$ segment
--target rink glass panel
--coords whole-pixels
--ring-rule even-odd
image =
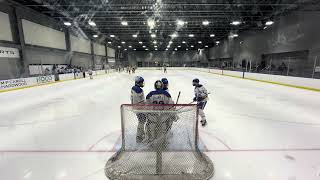
[[[160,177],[163,179],[207,179],[213,175],[213,164],[205,154],[201,153],[198,147],[198,113],[196,105],[121,105],[122,137],[122,148],[106,163],[106,176],[111,179],[156,179]],[[141,119],[141,114],[146,117],[145,132],[145,140],[141,143],[136,143],[138,120],[140,116]]]

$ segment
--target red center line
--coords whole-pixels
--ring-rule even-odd
[[[212,136],[225,146],[228,148],[226,150],[216,149],[208,149],[206,145],[203,140],[199,138],[202,143],[204,146],[204,152],[253,152],[289,152],[315,151],[319,151],[320,153],[320,148],[275,148],[255,149],[232,149],[222,140],[211,133],[201,130],[201,132],[205,133],[211,136]],[[11,149],[5,150],[0,150],[0,153],[112,153],[116,152],[116,146],[120,140],[121,139],[121,135],[119,136],[112,149],[104,150],[91,150],[104,139],[111,135],[111,134],[119,131],[119,130],[109,133],[101,138],[95,143],[87,150],[62,150],[64,149],[56,150],[49,150],[51,149],[45,150],[9,150]]]
[[[0,153],[101,153],[99,152],[104,153],[114,152],[115,151],[109,150],[97,150],[93,151],[85,150],[0,150]]]
[[[211,149],[213,150],[206,150],[202,152],[209,152],[207,153],[214,152],[304,152],[309,151],[307,152],[314,151],[319,151],[320,154],[320,148],[290,148],[286,149],[243,149],[223,150],[218,150]],[[92,151],[84,150],[0,150],[0,153],[114,153],[117,151],[115,150],[90,150]],[[186,151],[180,150],[176,151],[177,152],[184,152]]]
[[[206,152],[291,152],[308,151],[319,151],[320,153],[320,148],[289,148],[285,149],[287,148],[281,149],[282,148],[278,149],[240,149],[224,150],[209,150]]]

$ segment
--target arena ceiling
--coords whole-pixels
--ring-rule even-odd
[[[313,11],[318,9],[305,7],[319,7],[319,0],[36,0],[32,1],[28,0],[11,0],[22,4],[54,18],[63,24],[67,22],[71,23],[70,28],[79,28],[91,39],[97,39],[111,46],[118,47],[122,49],[151,50],[172,50],[176,48],[180,50],[203,48],[215,46],[220,41],[226,38],[237,38],[238,33],[249,30],[260,31],[267,27],[266,22],[271,24],[280,16],[293,11]]]

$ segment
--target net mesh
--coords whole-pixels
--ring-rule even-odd
[[[196,105],[121,105],[122,135],[122,145],[120,150],[109,159],[105,167],[106,176],[111,179],[208,179],[213,176],[214,169],[211,160],[203,153],[198,149],[198,130],[197,109]]]

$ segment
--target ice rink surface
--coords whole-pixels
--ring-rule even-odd
[[[181,90],[180,103],[189,103],[193,97],[193,89],[191,82],[193,78],[199,78],[211,94],[210,99],[205,110],[208,121],[208,126],[204,128],[200,127],[200,141],[205,144],[204,150],[214,163],[216,171],[213,180],[320,180],[320,94],[316,92],[270,84],[194,71],[180,70],[164,74],[159,70],[146,71],[138,70],[134,76],[123,73],[114,73],[96,77],[92,80],[83,79],[4,93],[0,93],[0,180],[20,180],[24,179],[41,180],[106,180],[103,170],[105,163],[120,145],[120,104],[130,103],[130,90],[135,75],[141,75],[145,78],[145,94],[153,89],[154,81],[166,76],[169,80],[171,94],[175,100]]]

